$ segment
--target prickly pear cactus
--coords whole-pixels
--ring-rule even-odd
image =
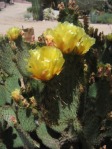
[[[59,22],[63,22],[67,21],[74,24],[75,25],[82,26],[81,21],[80,23],[79,18],[80,12],[79,7],[76,2],[77,1],[71,0],[70,0],[65,3],[61,1],[58,5],[59,13],[58,20]]]
[[[35,148],[44,149],[44,148],[51,149],[77,149],[97,149],[107,144],[106,139],[110,144],[112,135],[112,93],[112,72],[110,46],[111,38],[102,34],[98,34],[97,30],[92,29],[88,27],[87,34],[83,28],[74,25],[67,22],[63,23],[60,23],[53,29],[46,30],[38,41],[34,40],[30,41],[25,40],[24,32],[22,30],[15,27],[10,29],[5,36],[0,36],[0,148],[7,149],[15,149],[19,148],[30,149],[37,149]]]

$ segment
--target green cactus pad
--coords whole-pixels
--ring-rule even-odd
[[[36,131],[36,132],[38,136],[42,141],[44,145],[45,145],[51,149],[60,149],[58,140],[55,139],[50,136],[47,130],[45,123],[41,123],[43,124],[40,124]]]
[[[3,106],[5,107],[0,107],[0,112],[3,120],[4,120],[8,123],[8,127],[13,126],[14,125],[13,120],[13,118],[16,119],[16,115],[13,109],[11,108],[13,107],[7,106]]]
[[[18,118],[20,122],[20,123],[24,130],[30,132],[35,130],[36,128],[35,119],[34,121],[34,116],[33,116],[31,111],[27,109],[23,108],[19,108],[18,111]]]

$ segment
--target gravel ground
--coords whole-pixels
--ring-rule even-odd
[[[43,33],[47,28],[51,28],[55,27],[58,23],[57,21],[35,21],[31,20],[29,21],[24,19],[24,16],[26,13],[27,8],[31,6],[31,3],[25,3],[25,0],[22,4],[22,0],[21,3],[19,3],[15,2],[14,5],[7,5],[7,7],[1,10],[3,11],[0,11],[0,33],[5,34],[7,30],[11,27],[16,26],[22,28],[22,26],[25,28],[29,27],[27,28],[33,27],[35,32],[35,37],[37,37]],[[89,25],[99,29],[99,31],[104,32],[104,34],[108,34],[108,33],[112,32],[112,23],[111,25],[97,24],[91,24]],[[3,5],[2,1],[1,3],[0,1],[0,6]]]

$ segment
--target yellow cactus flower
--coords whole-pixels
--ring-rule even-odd
[[[17,27],[14,27],[10,28],[7,32],[7,37],[10,38],[8,39],[12,41],[17,39],[20,35],[21,33],[21,29]]]
[[[82,42],[83,43],[79,46],[82,46],[86,48],[82,48],[82,52],[79,52],[79,54],[83,54],[87,52],[92,44],[94,44],[94,39],[89,37],[90,36],[87,36],[83,28],[79,27],[76,26],[70,23],[66,22],[64,23],[59,23],[58,26],[53,29],[47,29],[47,30],[44,34],[45,39],[46,43],[49,46],[50,45],[54,46],[58,48],[64,53],[69,53],[73,51],[77,48],[78,44]],[[85,38],[87,39],[84,39]]]
[[[47,29],[47,30],[44,34],[45,40],[47,37],[47,41],[50,41],[48,40],[52,39],[52,45],[55,44],[53,45],[60,49],[63,53],[68,53],[72,52],[76,44],[84,34],[84,32],[85,34],[84,29],[81,28],[67,22],[63,23],[59,23],[58,26],[53,29]],[[48,46],[47,42],[46,43]],[[49,38],[50,36],[50,39]]]
[[[17,102],[19,102],[21,98],[20,90],[19,89],[15,89],[11,94],[12,99]]]
[[[32,75],[33,78],[45,81],[48,80],[52,79],[56,74],[58,75],[62,69],[62,67],[64,63],[64,59],[62,54],[60,50],[54,47],[48,46],[43,46],[43,47],[38,49],[30,50],[30,56],[27,60],[28,64],[28,70]]]
[[[82,55],[88,52],[91,46],[95,43],[95,39],[90,37],[89,36],[85,34],[77,44],[75,48],[74,49],[75,54],[80,55]]]

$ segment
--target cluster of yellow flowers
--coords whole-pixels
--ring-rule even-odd
[[[85,32],[83,28],[78,27],[66,22],[67,23],[59,23],[57,27],[53,29],[49,29],[44,33],[45,41],[47,46],[45,46],[41,48],[33,50],[30,50],[30,57],[28,60],[28,71],[32,73],[32,77],[36,79],[45,80],[49,80],[53,78],[56,74],[58,75],[62,69],[62,67],[64,63],[65,59],[64,61],[63,54],[61,53],[69,53],[74,52],[75,54],[82,55],[86,53],[95,42],[95,39],[88,36]]]
[[[39,47],[33,50],[30,50],[30,56],[27,60],[28,64],[28,70],[32,75],[33,78],[43,80],[43,81],[52,79],[54,75],[59,74],[62,69],[64,62],[63,54],[61,53],[65,53],[65,54],[73,52],[74,54],[81,55],[85,54],[95,42],[95,39],[88,36],[85,32],[83,28],[79,27],[67,22],[63,23],[59,23],[58,26],[53,29],[47,29],[43,34],[45,39],[46,45],[46,46],[39,48]],[[18,28],[14,27],[10,29],[9,30],[7,33],[9,40],[13,40],[17,39],[20,34],[21,30]]]
[[[44,34],[44,35],[46,42],[47,45],[53,45],[58,48],[64,53],[68,53],[73,52],[78,55],[82,55],[86,53],[95,42],[95,40],[96,39],[92,38],[86,34],[83,28],[79,27],[76,26],[67,22],[63,23],[59,23],[58,26],[53,29],[48,29]]]

